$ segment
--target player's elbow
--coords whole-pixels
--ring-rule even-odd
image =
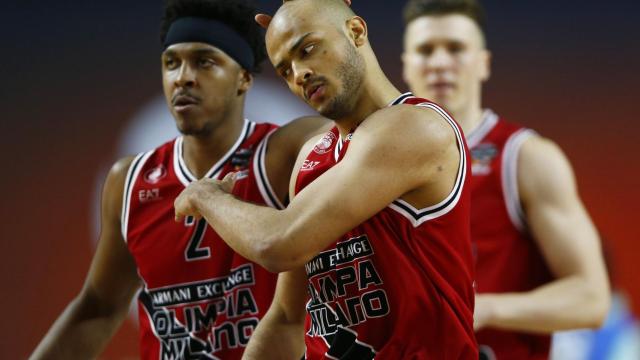
[[[602,326],[608,314],[611,299],[609,289],[605,284],[600,284],[592,279],[583,278],[580,282],[580,286],[574,289],[579,300],[580,306],[578,307],[581,311],[577,314],[576,323],[571,327],[580,328],[598,328]]]
[[[295,244],[295,241],[291,241],[290,235],[284,233],[277,236],[273,236],[262,241],[257,249],[257,262],[267,270],[274,273],[286,272],[302,266],[306,262],[300,248],[290,244]]]
[[[117,321],[128,313],[129,308],[130,298],[106,299],[104,297],[100,296],[94,291],[86,287],[71,301],[70,306],[74,308],[77,313],[87,317],[107,319],[113,321]]]
[[[587,315],[586,319],[587,321],[586,327],[593,328],[597,328],[601,327],[604,323],[606,319],[607,315],[609,311],[611,299],[610,293],[608,289],[604,290],[597,289],[592,289],[588,295],[589,305],[589,309],[586,311]]]

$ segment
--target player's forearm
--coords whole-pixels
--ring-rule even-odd
[[[562,330],[581,328],[595,328],[601,326],[609,307],[610,295],[606,286],[600,286],[577,276],[573,276],[554,281],[528,292],[520,293],[490,294],[479,294],[476,298],[476,306],[486,308],[489,314],[484,326],[521,331],[547,333]]]
[[[219,191],[215,192],[203,192],[197,195],[194,202],[200,213],[232,249],[246,258],[255,262],[273,272],[281,272],[290,270],[303,264],[306,259],[302,254],[303,246],[295,246],[296,242],[291,236],[291,223],[284,211],[244,202],[227,193]]]
[[[36,348],[30,358],[34,360],[39,359],[87,359],[97,357],[101,352],[122,322],[127,313],[126,309],[115,312],[96,313],[88,308],[79,297],[71,302]]]
[[[279,360],[290,359],[300,359],[304,352],[304,324],[301,322],[287,322],[284,318],[280,318],[270,310],[261,321],[254,332],[244,353],[243,360],[250,360],[275,359]]]

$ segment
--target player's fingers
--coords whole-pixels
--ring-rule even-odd
[[[226,174],[222,180],[222,182],[229,181],[233,181],[235,179],[237,172],[230,172]]]
[[[230,172],[223,178],[220,184],[221,189],[225,192],[227,193],[231,193],[235,185],[235,180],[236,182],[238,172]]]
[[[344,0],[345,3],[349,6],[351,6],[352,1],[350,0]]]
[[[185,206],[183,203],[184,201],[182,193],[174,200],[174,211],[175,221],[178,222],[182,221],[184,217],[189,215],[185,213]]]
[[[257,14],[255,17],[255,21],[262,27],[265,29],[267,29],[272,19],[272,16],[265,14]]]

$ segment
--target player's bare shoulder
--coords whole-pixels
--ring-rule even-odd
[[[377,146],[385,144],[393,150],[401,152],[407,152],[407,156],[418,161],[424,161],[435,156],[439,156],[448,149],[457,151],[456,134],[450,122],[440,113],[428,107],[409,105],[398,105],[378,110],[366,119],[358,130],[368,134],[367,139]]]
[[[104,206],[115,208],[114,210],[119,209],[122,205],[122,199],[127,175],[135,156],[128,156],[120,159],[113,164],[106,178],[103,190],[103,210],[105,210]]]
[[[525,204],[532,200],[545,198],[554,199],[566,193],[575,191],[575,177],[570,163],[563,151],[556,143],[551,140],[538,135],[532,135],[523,142],[518,154],[518,184],[520,191],[520,195]]]
[[[320,116],[302,116],[304,117],[297,118],[276,130],[273,134],[270,140],[270,147],[274,147],[279,148],[284,147],[296,153],[300,150],[301,145],[305,143],[310,138],[316,135],[324,133],[330,129],[332,125],[331,121]]]

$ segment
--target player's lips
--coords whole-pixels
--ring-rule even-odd
[[[450,82],[438,81],[440,82],[435,82],[428,84],[428,88],[432,91],[436,92],[437,93],[443,93],[451,91],[455,89],[456,87],[454,83]]]
[[[305,88],[305,98],[309,101],[314,102],[324,95],[326,87],[321,83],[316,83]]]
[[[174,108],[177,112],[180,112],[188,110],[196,106],[200,103],[200,99],[196,97],[189,94],[177,94],[172,100],[172,104]]]

